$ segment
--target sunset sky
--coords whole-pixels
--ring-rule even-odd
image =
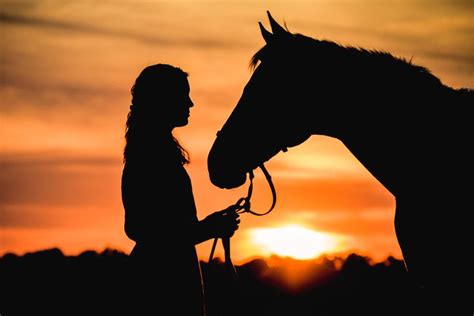
[[[191,163],[187,168],[192,179],[199,219],[228,206],[246,193],[246,186],[233,190],[222,190],[212,186],[208,177],[206,159],[216,134],[236,104],[251,74],[249,59],[264,43],[257,25],[258,20],[267,26],[266,9],[293,32],[344,44],[388,51],[428,68],[446,84],[455,88],[474,87],[474,7],[472,0],[353,0],[205,1],[201,0],[145,1],[64,1],[0,0],[0,193],[0,255],[6,252],[20,253],[58,246],[67,254],[76,254],[87,249],[101,250],[110,247],[129,252],[134,245],[123,232],[123,210],[120,194],[124,125],[130,102],[130,89],[136,77],[144,67],[157,63],[168,63],[180,67],[190,74],[191,96],[194,102],[189,126],[176,130],[176,135],[191,154]],[[393,224],[395,199],[337,139],[314,136],[302,145],[280,154],[267,164],[278,193],[278,202],[274,212],[265,217],[242,216],[241,227],[233,239],[232,254],[237,262],[274,253],[302,258],[310,254],[356,251],[379,259],[391,255],[401,258]],[[257,172],[253,203],[256,209],[264,209],[271,203],[271,196],[261,174]],[[212,246],[210,241],[197,246],[200,257],[206,259]],[[298,245],[301,239],[301,244],[319,246],[292,253],[284,250]],[[274,238],[283,235],[295,237],[289,246]]]

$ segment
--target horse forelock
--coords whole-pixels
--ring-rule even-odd
[[[255,70],[259,62],[261,62],[262,59],[264,54],[264,51],[267,46],[265,46],[262,48],[253,55],[250,62],[250,67],[252,70],[253,71]]]

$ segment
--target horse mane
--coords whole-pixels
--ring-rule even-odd
[[[373,68],[383,66],[385,70],[391,69],[397,72],[402,72],[417,78],[433,85],[442,85],[441,81],[426,68],[412,63],[412,61],[401,57],[396,57],[389,52],[378,50],[372,50],[359,47],[347,46],[341,45],[332,41],[315,39],[299,34],[293,34],[288,31],[288,36],[283,39],[284,43],[280,45],[272,43],[266,45],[254,54],[250,62],[250,68],[254,71],[259,63],[263,60],[274,55],[287,56],[294,56],[300,58],[308,57],[312,51],[317,52],[322,55],[318,58],[328,60],[335,56],[344,58],[347,60],[351,60],[355,63],[359,63],[369,68]]]

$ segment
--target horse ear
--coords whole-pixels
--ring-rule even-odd
[[[261,22],[258,22],[261,32],[262,36],[267,44],[271,42],[273,34],[266,30],[262,24]]]
[[[280,35],[287,34],[287,31],[274,20],[269,11],[267,11],[267,13],[270,23],[272,30],[273,35]]]

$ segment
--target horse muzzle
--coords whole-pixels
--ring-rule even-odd
[[[212,184],[220,188],[232,189],[238,187],[242,185],[246,182],[246,171],[235,167],[235,163],[232,163],[233,159],[227,158],[222,155],[217,154],[215,150],[211,149],[208,158],[208,170],[210,179]]]

